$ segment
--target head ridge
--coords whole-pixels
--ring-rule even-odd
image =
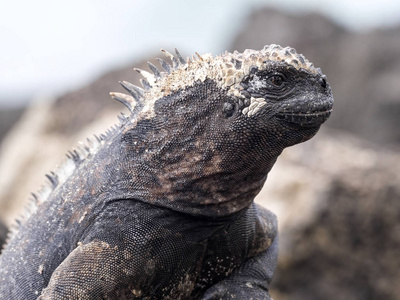
[[[191,58],[184,59],[176,49],[176,57],[165,50],[160,50],[172,61],[172,65],[159,58],[158,60],[166,72],[159,71],[153,64],[149,63],[149,67],[153,74],[143,70],[135,69],[144,77],[141,81],[143,89],[135,86],[127,82],[122,82],[123,87],[132,95],[126,95],[119,93],[111,93],[112,97],[126,105],[131,109],[139,103],[142,111],[150,117],[154,114],[154,105],[157,100],[163,97],[190,86],[193,86],[195,82],[202,82],[208,79],[215,81],[219,87],[226,89],[228,94],[243,98],[240,91],[244,88],[239,83],[250,74],[252,68],[256,67],[260,71],[266,69],[272,62],[285,63],[293,67],[298,70],[302,69],[314,74],[322,74],[320,68],[315,68],[313,64],[306,59],[302,54],[298,54],[294,48],[280,46],[275,44],[265,46],[262,50],[247,49],[242,53],[235,51],[232,53],[227,52],[215,57],[208,53],[201,55],[197,53]]]

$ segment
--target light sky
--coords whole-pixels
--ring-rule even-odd
[[[246,16],[253,10],[265,5],[293,12],[310,11],[322,12],[352,30],[366,30],[381,26],[389,26],[400,23],[400,0],[323,0],[280,0],[278,6],[276,1],[246,0],[204,0],[200,1],[156,0],[116,0],[112,1],[92,0],[76,0],[62,1],[38,0],[32,1],[24,0],[8,1],[0,0],[0,106],[18,106],[38,94],[51,94],[56,95],[84,85],[93,80],[102,73],[155,53],[161,48],[169,50],[177,47],[185,54],[210,52],[214,54],[221,53],[227,47],[237,31],[242,26]]]

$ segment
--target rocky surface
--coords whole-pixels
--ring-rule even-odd
[[[400,279],[400,222],[400,176],[398,169],[400,162],[400,155],[372,145],[336,130],[323,129],[309,142],[286,150],[273,169],[265,187],[256,200],[277,213],[280,226],[280,253],[277,273],[273,282],[273,293],[276,299],[398,299],[400,288],[397,283]]]
[[[400,66],[398,54],[400,39],[398,29],[360,33],[352,33],[317,15],[289,16],[268,9],[253,14],[230,49],[258,48],[270,43],[292,45],[309,58],[327,74],[335,95],[335,109],[332,117],[316,137],[306,143],[287,149],[278,161],[257,201],[278,214],[280,228],[280,252],[278,269],[271,288],[276,300],[296,299],[364,299],[398,299],[400,275],[400,176],[398,170],[400,158],[396,150],[400,140],[399,122]],[[116,115],[125,108],[121,104],[111,102],[108,91],[122,91],[117,82],[122,79],[137,83],[136,73],[130,67],[104,75],[91,85],[58,98],[38,101],[28,110],[2,143],[0,151],[0,216],[8,225],[21,212],[30,192],[36,191],[45,179],[44,174],[60,163],[66,151],[93,134],[99,134],[117,121]],[[146,68],[140,63],[134,65],[141,68]]]
[[[23,108],[0,108],[0,143],[6,134],[18,120],[22,114],[24,110]]]

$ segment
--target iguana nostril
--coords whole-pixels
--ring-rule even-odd
[[[234,105],[232,103],[226,102],[225,104],[224,102],[223,108],[223,112],[226,118],[227,117],[231,117],[233,115],[234,109]]]
[[[319,80],[319,82],[322,88],[326,88],[327,84],[326,79],[325,79],[321,77]]]

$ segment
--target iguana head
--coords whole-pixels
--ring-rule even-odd
[[[159,189],[156,199],[167,198],[163,203],[173,201],[193,213],[203,214],[201,206],[215,207],[216,213],[207,212],[208,215],[225,215],[238,211],[250,203],[261,188],[269,171],[284,148],[307,140],[317,132],[321,124],[327,120],[332,111],[333,97],[325,76],[306,59],[292,48],[270,45],[259,51],[251,50],[223,54],[216,57],[205,53],[184,61],[178,51],[176,57],[164,51],[172,61],[172,66],[160,60],[166,72],[161,72],[149,63],[154,75],[138,69],[145,78],[142,82],[144,90],[125,82],[121,83],[131,96],[112,92],[113,97],[127,105],[132,110],[132,116],[124,125],[124,141],[135,158],[139,158],[154,169],[153,175]]]

